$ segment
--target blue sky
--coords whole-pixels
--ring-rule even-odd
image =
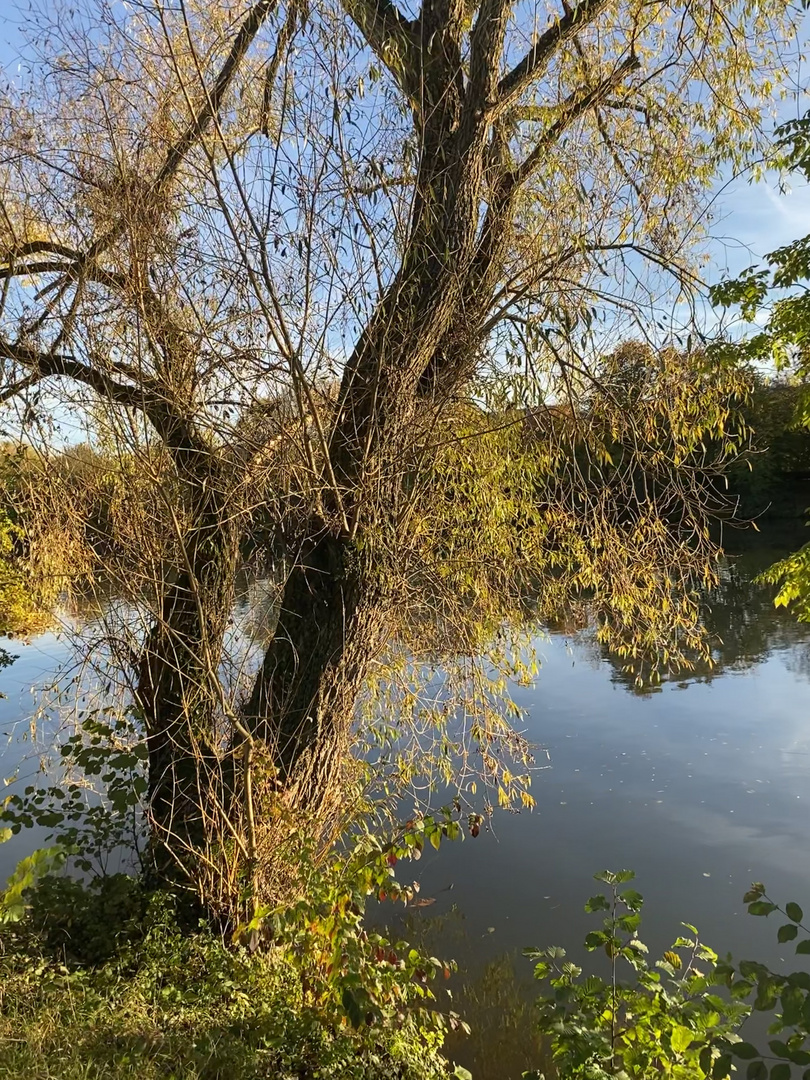
[[[810,232],[810,186],[797,175],[792,177],[788,193],[780,192],[777,177],[773,176],[760,183],[752,184],[742,177],[717,190],[715,208],[717,217],[712,226],[713,239],[710,245],[712,263],[706,270],[706,276],[712,283],[729,274],[735,274],[749,266],[760,262],[765,254]]]

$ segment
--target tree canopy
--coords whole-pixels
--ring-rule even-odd
[[[385,651],[408,642],[404,626],[462,625],[477,603],[476,626],[498,640],[508,614],[534,597],[597,596],[601,632],[632,654],[643,646],[667,658],[700,642],[694,584],[714,575],[706,518],[713,505],[712,470],[739,445],[734,403],[746,390],[738,369],[671,340],[690,320],[709,185],[724,167],[746,165],[764,148],[764,116],[782,79],[798,13],[787,4],[581,0],[577,5],[425,0],[417,11],[384,0],[116,5],[86,0],[48,9],[31,21],[21,76],[8,74],[0,99],[0,400],[20,406],[24,429],[80,415],[144,495],[121,518],[126,554],[108,552],[107,568],[143,619],[115,657],[129,686],[148,754],[148,809],[162,874],[211,867],[228,844],[250,879],[273,840],[273,804],[294,811],[333,805],[350,756],[357,702]],[[274,621],[261,657],[231,683],[228,620],[245,548],[261,554],[278,581]],[[471,742],[508,802],[511,773],[493,757],[501,730],[479,721]],[[651,339],[634,360],[615,350],[621,339],[643,332]],[[234,875],[222,874],[219,902],[233,894]],[[464,638],[480,649],[482,632]]]

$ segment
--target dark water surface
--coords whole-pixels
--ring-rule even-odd
[[[733,562],[713,603],[709,621],[720,637],[714,669],[667,682],[655,693],[640,696],[591,640],[554,633],[538,643],[543,665],[536,686],[518,693],[519,703],[528,709],[527,735],[549,752],[549,768],[537,773],[532,790],[538,805],[532,813],[498,813],[478,838],[427,850],[421,862],[403,868],[402,879],[418,878],[422,896],[436,901],[418,912],[390,912],[396,931],[421,937],[440,956],[457,958],[465,974],[452,982],[476,1025],[477,1035],[453,1051],[482,1080],[507,1080],[537,1061],[529,1045],[530,1017],[525,989],[532,965],[519,955],[523,946],[561,944],[576,961],[584,957],[579,942],[597,923],[583,912],[583,901],[597,889],[591,875],[602,868],[633,868],[645,902],[642,936],[654,951],[666,948],[678,933],[681,919],[698,925],[702,938],[718,950],[779,965],[781,958],[795,964],[791,945],[775,945],[776,923],[747,915],[740,898],[752,880],[764,880],[772,897],[810,907],[810,629],[772,606],[772,591],[751,584],[753,574],[782,553],[762,547]],[[4,732],[2,775],[10,776],[31,745],[20,741],[20,721],[32,712],[31,686],[43,686],[70,657],[70,643],[50,634],[13,649],[21,658],[0,673],[0,732]],[[33,846],[30,834],[0,846],[0,877]],[[33,775],[36,760],[22,766]]]
[[[531,1047],[531,963],[520,955],[523,946],[563,945],[572,959],[607,975],[604,957],[585,954],[580,942],[600,917],[583,913],[585,899],[601,889],[591,878],[600,869],[632,868],[645,901],[641,937],[658,955],[675,940],[682,920],[693,923],[717,952],[800,968],[807,957],[794,957],[792,945],[776,945],[777,922],[749,916],[740,898],[754,879],[764,881],[772,898],[810,905],[810,630],[771,605],[773,591],[753,585],[750,577],[782,553],[761,548],[734,562],[713,602],[710,624],[722,635],[714,670],[667,683],[655,693],[640,696],[592,643],[555,634],[539,644],[543,662],[537,686],[518,695],[528,712],[527,737],[548,750],[551,767],[537,774],[531,789],[538,803],[533,813],[495,813],[491,832],[432,850],[400,876],[420,879],[421,895],[436,902],[415,916],[395,916],[392,928],[422,929],[433,951],[458,958],[465,971],[470,1008],[479,1034],[453,1050],[480,1080],[506,1080],[539,1063]]]

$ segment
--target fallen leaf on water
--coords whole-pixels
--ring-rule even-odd
[[[428,907],[436,902],[435,898],[421,897],[413,900],[410,906],[415,908]]]

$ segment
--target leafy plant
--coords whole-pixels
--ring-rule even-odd
[[[402,860],[419,859],[426,843],[438,848],[442,837],[455,838],[461,830],[449,807],[443,818],[424,816],[411,819],[396,839],[385,843],[369,829],[360,826],[344,853],[319,864],[306,837],[301,837],[298,859],[301,870],[297,902],[274,908],[259,908],[251,921],[235,929],[236,940],[258,944],[262,939],[270,942],[299,972],[305,1002],[333,1024],[350,1023],[353,1027],[374,1026],[396,1030],[410,1009],[419,1009],[423,1031],[443,1032],[446,1028],[470,1030],[452,1010],[445,1016],[436,1006],[437,996],[431,986],[437,979],[448,980],[456,964],[425,954],[404,941],[391,941],[381,933],[366,928],[364,918],[368,899],[413,902],[420,885],[398,882],[395,869]]]
[[[810,971],[800,970],[785,974],[772,972],[766,965],[753,961],[742,961],[737,966],[728,961],[717,966],[717,975],[723,979],[731,994],[738,998],[753,997],[752,1010],[768,1013],[775,1011],[775,1017],[768,1029],[768,1034],[775,1037],[768,1040],[768,1053],[763,1053],[750,1042],[735,1043],[731,1053],[747,1063],[746,1080],[789,1080],[793,1072],[791,1066],[798,1066],[804,1080],[810,1077],[810,993]],[[810,930],[803,924],[804,914],[799,904],[790,901],[783,907],[770,899],[763,884],[756,881],[744,897],[750,915],[765,917],[778,913],[786,920],[777,930],[777,941],[782,944],[796,941],[795,954],[802,956],[810,955]]]
[[[584,943],[588,951],[603,950],[610,963],[609,978],[583,974],[582,969],[566,959],[564,948],[528,949],[524,954],[536,961],[535,977],[550,989],[539,1001],[540,1029],[550,1040],[553,1065],[560,1079],[600,1080],[606,1077],[649,1078],[665,1076],[686,1080],[721,1080],[732,1073],[734,1045],[743,1045],[736,1030],[750,1011],[734,992],[730,998],[720,997],[712,988],[726,972],[718,967],[718,955],[701,941],[695,927],[683,923],[689,936],[682,936],[654,963],[648,962],[648,950],[638,936],[643,898],[636,890],[621,888],[635,877],[632,871],[602,872],[595,877],[609,889],[588,899],[585,911],[604,914],[602,929],[589,932]],[[542,1078],[541,1071],[523,1074],[527,1078]],[[623,968],[632,978],[621,978]]]
[[[14,792],[6,797],[0,809],[0,822],[15,833],[35,825],[53,830],[52,837],[63,849],[71,852],[74,866],[85,873],[105,873],[110,858],[123,848],[139,853],[144,828],[141,801],[146,792],[146,745],[134,714],[117,712],[113,707],[88,712],[75,731],[59,747],[62,769],[57,779],[28,785],[20,792]],[[101,791],[94,787],[96,779],[101,781]]]
[[[4,890],[0,895],[0,924],[19,922],[25,915],[28,909],[27,894],[43,878],[64,864],[69,851],[60,844],[51,847],[38,849],[20,861],[8,881]],[[6,842],[12,836],[12,830],[4,827],[0,832],[0,842]]]
[[[149,899],[138,880],[123,873],[94,878],[85,884],[73,878],[50,873],[27,893],[30,926],[39,936],[48,952],[74,964],[92,966],[105,963],[117,954],[122,944],[130,945],[142,936],[143,922]]]
[[[0,929],[0,1075],[36,1077],[46,1080],[100,1080],[107,1077],[157,1080],[172,1076],[186,1080],[256,1080],[259,1076],[281,1080],[379,1080],[447,1080],[453,1068],[441,1055],[441,1032],[423,1028],[421,1014],[408,1009],[397,1026],[386,1028],[335,1021],[314,1004],[295,964],[277,947],[250,955],[246,949],[227,947],[220,936],[203,927],[190,935],[178,926],[173,899],[164,893],[150,896],[135,935],[118,939],[116,952],[105,963],[88,967],[52,957],[45,940],[16,926]],[[53,893],[42,895],[42,903],[53,903]],[[94,902],[93,889],[85,896],[90,907]]]

